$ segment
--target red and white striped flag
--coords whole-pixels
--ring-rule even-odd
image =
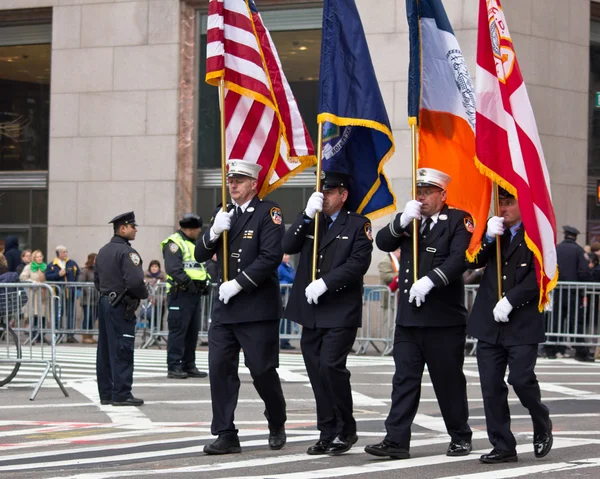
[[[540,289],[539,310],[548,302],[548,293],[556,283],[558,275],[555,243],[556,235],[556,221],[551,196],[550,181],[534,116],[503,11],[499,0],[480,0],[478,34],[476,85],[476,151],[481,170],[518,199],[528,247],[532,250],[536,259],[536,271]]]
[[[315,164],[314,148],[290,87],[285,76],[274,44],[268,31],[265,27],[253,0],[210,0],[207,33],[206,82],[218,87],[220,79],[224,79],[225,93],[226,158],[250,161],[261,165],[258,190],[261,197],[274,190],[290,178],[306,168]]]

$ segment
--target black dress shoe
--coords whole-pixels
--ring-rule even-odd
[[[307,450],[307,454],[312,455],[321,455],[326,454],[327,448],[328,448],[331,441],[327,440],[318,440],[314,445],[310,446]]]
[[[271,450],[277,450],[282,449],[286,442],[286,435],[285,428],[283,425],[281,428],[274,430],[270,430],[268,441],[269,446]]]
[[[217,438],[213,443],[204,446],[203,452],[208,455],[220,455],[236,453],[241,453],[241,449],[239,439],[236,435],[222,435]]]
[[[112,404],[112,400],[110,399],[101,399],[100,402],[101,405],[110,405]]]
[[[188,377],[188,373],[182,370],[182,369],[176,368],[178,369],[172,369],[168,370],[167,378],[180,379],[185,379]]]
[[[357,441],[359,437],[355,434],[346,436],[339,435],[331,442],[326,450],[326,454],[332,455],[336,455],[341,454],[347,452]]]
[[[534,448],[534,454],[536,458],[542,458],[546,456],[550,451],[553,444],[552,424],[550,421],[550,428],[545,432],[541,434],[534,434],[534,438],[533,442]]]
[[[184,371],[187,375],[187,377],[198,378],[206,378],[208,375],[208,373],[204,371],[201,371],[195,367],[194,368],[188,369]]]
[[[448,456],[464,456],[469,454],[472,450],[472,443],[462,440],[460,441],[452,441],[449,445],[446,454]]]
[[[379,457],[389,457],[395,459],[409,459],[410,457],[409,449],[402,447],[398,444],[384,439],[380,444],[367,445],[364,449],[366,453]]]
[[[494,449],[490,453],[482,455],[479,460],[481,463],[492,464],[501,463],[518,462],[518,457],[516,451],[509,451],[511,452],[503,451],[498,451]]]
[[[130,397],[123,401],[112,401],[112,405],[115,406],[140,406],[144,404],[144,400],[142,399],[136,398],[134,397]]]

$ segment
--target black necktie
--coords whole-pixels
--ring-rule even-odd
[[[325,231],[328,231],[333,222],[332,218],[328,216],[326,216],[325,219]]]
[[[241,208],[242,207],[237,206],[236,209],[236,219],[238,219],[242,216],[243,212]]]
[[[431,217],[428,217],[425,221],[425,225],[421,234],[423,238],[426,238],[431,229],[431,225],[433,221]]]

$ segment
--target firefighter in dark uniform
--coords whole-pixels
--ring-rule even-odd
[[[299,264],[286,309],[286,318],[303,325],[301,340],[302,353],[317,405],[317,426],[320,432],[320,439],[306,450],[308,454],[340,454],[349,450],[358,440],[356,422],[353,416],[353,406],[350,381],[350,373],[346,367],[346,361],[362,322],[363,277],[369,268],[373,246],[372,241],[371,224],[366,217],[349,211],[343,207],[348,195],[349,175],[327,170],[324,174],[322,192],[312,193],[305,209],[286,233],[283,242],[284,253],[300,255]],[[312,282],[312,262],[314,242],[314,217],[321,211],[319,228],[317,280]]]
[[[463,371],[466,321],[467,311],[464,305],[464,287],[462,275],[465,270],[465,255],[474,227],[472,218],[463,211],[446,206],[446,188],[451,178],[443,172],[428,168],[419,168],[417,172],[417,200],[408,201],[403,213],[397,215],[389,225],[378,232],[376,239],[377,246],[383,251],[389,252],[401,249],[399,278],[400,296],[397,312],[393,354],[395,365],[391,409],[385,423],[387,434],[382,443],[366,446],[365,451],[371,455],[403,459],[410,458],[411,426],[418,409],[423,371],[426,363],[444,421],[451,440],[446,452],[447,456],[464,456],[471,451],[472,432],[468,424],[468,411],[466,381]],[[418,280],[413,284],[413,234],[418,234]],[[413,226],[413,219],[417,219],[417,232]]]
[[[477,357],[488,436],[493,448],[491,452],[480,457],[482,463],[517,462],[516,441],[510,429],[510,414],[508,402],[508,388],[504,380],[507,365],[509,370],[508,383],[512,385],[521,403],[530,413],[534,428],[534,452],[536,457],[546,457],[552,446],[552,426],[548,409],[541,401],[541,393],[534,370],[537,358],[538,343],[544,342],[544,315],[538,308],[540,289],[536,275],[534,255],[527,247],[518,202],[510,192],[499,189],[500,217],[490,217],[476,263],[469,264],[470,269],[486,266],[468,323],[467,333],[478,339]],[[498,286],[496,240],[500,240],[501,248],[502,299],[498,301]]]
[[[279,377],[276,369],[279,364],[279,323],[282,316],[282,304],[277,271],[283,255],[281,241],[285,230],[280,208],[272,201],[259,199],[257,195],[257,181],[261,166],[248,161],[230,160],[228,164],[228,187],[232,202],[225,213],[219,208],[210,227],[196,242],[195,257],[198,262],[208,261],[216,251],[219,271],[219,298],[214,303],[209,334],[209,373],[213,414],[211,433],[219,436],[215,442],[204,447],[205,454],[218,454],[239,453],[241,448],[234,422],[234,414],[237,403],[240,384],[238,369],[240,348],[244,350],[244,359],[253,379],[253,383],[265,406],[269,429],[268,446],[275,451],[285,445],[286,406]],[[228,230],[228,281],[223,281],[223,242],[221,234]]]
[[[114,235],[110,242],[100,249],[96,261],[94,276],[95,287],[100,292],[99,309],[99,329],[96,372],[101,404],[117,406],[141,406],[144,400],[133,397],[131,390],[133,379],[135,330],[136,323],[135,312],[141,299],[147,299],[148,293],[144,280],[144,272],[140,255],[131,246],[129,242],[135,240],[137,229],[134,212],[128,212],[111,219],[114,230]]]
[[[190,377],[202,378],[207,377],[208,373],[198,370],[195,361],[195,353],[200,325],[198,314],[201,302],[201,296],[210,293],[210,279],[203,264],[197,262],[194,256],[195,242],[199,237],[202,225],[202,220],[199,216],[190,213],[185,215],[179,222],[181,229],[164,240],[161,245],[167,277],[168,330],[167,352],[168,378],[183,379]]]
[[[558,280],[562,282],[589,282],[591,278],[591,271],[589,267],[589,261],[584,250],[576,241],[580,232],[577,228],[570,226],[563,226],[564,239],[556,248],[559,276]],[[585,334],[584,295],[583,291],[577,291],[577,288],[564,286],[556,289],[553,294],[553,320],[551,328],[555,331],[568,331],[574,334]],[[590,353],[588,347],[575,347],[575,359],[584,362],[594,362],[594,358]],[[557,347],[553,345],[548,345],[544,347],[546,355],[550,358],[556,358]],[[581,342],[586,340],[577,337],[575,342]]]

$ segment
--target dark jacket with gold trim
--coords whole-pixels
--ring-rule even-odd
[[[525,243],[523,227],[521,227],[511,242],[509,233],[501,237],[502,291],[513,307],[508,323],[499,323],[494,320],[493,310],[498,301],[498,291],[496,241],[488,242],[484,234],[481,250],[475,263],[469,264],[469,268],[477,268],[486,266],[468,322],[467,333],[479,339],[492,344],[517,345],[541,343],[545,341],[545,332],[544,315],[537,310],[540,291],[535,269],[534,256]]]
[[[255,196],[241,217],[234,222],[228,234],[228,280],[235,279],[243,289],[225,304],[219,300],[217,291],[213,307],[212,320],[221,323],[239,323],[261,321],[279,321],[282,316],[282,304],[277,270],[283,256],[281,243],[284,233],[284,224],[280,209],[276,203],[268,200],[261,200]],[[198,262],[208,261],[216,251],[218,262],[218,280],[212,279],[219,285],[223,283],[223,235],[214,242],[210,242],[210,228],[196,241],[195,257]],[[228,212],[232,209],[233,205],[228,205]]]
[[[314,221],[305,222],[303,214],[299,214],[296,220],[286,233],[283,240],[284,253],[293,254],[301,253],[296,275],[290,294],[285,313],[286,318],[310,328],[360,327],[362,319],[363,278],[369,267],[373,248],[370,223],[367,217],[342,209],[330,228],[325,232],[325,223],[322,215],[319,226],[320,235],[317,269],[317,278],[323,279],[328,289],[319,299],[317,304],[308,304],[305,294],[305,290],[312,280],[312,260],[314,241]]]
[[[424,240],[419,237],[418,248],[418,278],[425,276],[429,277],[435,286],[425,298],[425,302],[419,308],[409,302],[409,292],[413,283],[413,222],[405,229],[400,226],[400,212],[389,225],[378,232],[375,243],[382,251],[389,252],[401,248],[398,293],[400,297],[397,310],[396,324],[403,326],[420,327],[440,327],[466,325],[467,311],[464,305],[464,285],[462,275],[465,270],[465,255],[471,236],[468,225],[472,218],[466,212],[456,209],[450,209],[446,204],[441,211],[436,224]]]

